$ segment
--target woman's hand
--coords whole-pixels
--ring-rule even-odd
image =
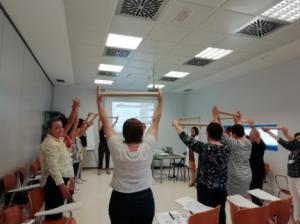
[[[97,102],[98,104],[102,104],[103,97],[101,93],[101,91],[99,87],[100,86],[97,86],[96,93],[97,98]]]
[[[59,188],[63,198],[68,201],[72,201],[73,200],[71,195],[70,192],[69,188],[64,184],[60,184],[62,185],[59,185]]]
[[[172,126],[174,127],[179,126],[179,120],[178,119],[174,119],[172,122]]]
[[[267,133],[270,131],[270,128],[264,127],[262,127],[262,130]]]

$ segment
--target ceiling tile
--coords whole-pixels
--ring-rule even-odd
[[[226,0],[183,0],[183,1],[196,3],[210,6],[217,7],[221,6]]]
[[[191,56],[184,56],[170,55],[167,54],[163,55],[156,60],[162,63],[178,64],[182,64],[191,58],[189,57]]]
[[[112,33],[128,35],[141,37],[145,37],[147,33],[151,30],[155,23],[151,21],[147,21],[143,19],[129,18],[129,17],[114,15],[112,21],[110,31]]]
[[[245,47],[251,44],[253,44],[257,41],[259,41],[258,39],[254,38],[247,37],[242,35],[236,35],[234,34],[227,37],[221,41],[213,45],[215,46],[213,47],[224,48],[222,49],[238,50],[242,47]]]
[[[179,26],[175,26],[163,24],[159,24],[154,27],[154,29],[148,34],[147,38],[154,40],[164,41],[173,42],[177,42],[184,38],[186,35],[192,31],[192,29],[177,27]]]
[[[181,27],[194,28],[197,26],[210,15],[214,12],[215,8],[214,8],[207,6],[196,4],[189,2],[172,1],[167,9],[161,17],[159,21],[160,23],[164,23],[169,25],[173,25]],[[185,19],[185,12],[187,17]]]
[[[222,6],[222,8],[229,10],[254,15],[258,15],[265,11],[268,8],[274,5],[278,0],[233,0],[227,0]]]
[[[263,36],[263,40],[270,41],[275,41],[287,44],[299,39],[300,37],[300,26],[296,26],[294,23],[280,29],[279,29],[264,37]]]
[[[196,30],[190,34],[183,39],[183,43],[195,45],[208,46],[213,44],[223,39],[228,35],[224,33],[207,32],[199,30]]]
[[[138,48],[139,51],[143,51],[155,53],[165,53],[171,49],[172,47],[176,45],[176,44],[164,41],[157,41],[148,39],[144,39]]]
[[[204,23],[199,26],[199,28],[207,31],[220,32],[228,33],[232,33],[240,27],[250,21],[254,18],[254,16],[250,16],[245,14],[228,11],[220,9],[219,9],[210,17]]]
[[[255,55],[255,54],[248,53],[239,51],[235,51],[225,57],[219,60],[222,62],[225,62],[240,63],[250,59],[256,56]]]
[[[168,54],[173,55],[177,55],[188,56],[193,57],[194,56],[198,53],[205,48],[207,47],[203,46],[197,45],[199,46],[184,44],[180,44],[178,45],[170,51],[169,50]]]
[[[127,67],[139,68],[148,69],[152,69],[153,67],[153,63],[151,62],[140,61],[134,60],[130,60],[127,65]]]
[[[132,56],[130,58],[134,60],[149,61],[153,61],[156,56],[155,54],[144,52],[138,51],[134,51],[132,54]]]

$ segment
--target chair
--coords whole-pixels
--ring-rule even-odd
[[[13,201],[13,194],[9,193],[9,191],[15,188],[17,184],[17,179],[15,175],[13,174],[9,175],[5,175],[2,179],[3,189],[3,193],[0,201],[4,200],[4,202],[5,206],[9,206],[10,207]]]
[[[270,186],[271,190],[271,192],[269,193],[274,194],[273,185],[273,174],[269,163],[264,163],[265,175],[264,183],[268,184]]]
[[[30,207],[30,210],[31,212],[33,218],[37,212],[38,213],[42,208],[44,203],[44,192],[42,188],[38,188],[31,190],[28,195]],[[39,217],[39,223],[44,224],[76,224],[76,221],[73,217],[72,219],[72,215],[71,211],[69,211],[70,215],[70,217],[62,217],[61,219],[57,220],[45,221],[41,221]]]
[[[39,160],[37,159],[33,161],[32,162],[30,167],[32,172],[32,173],[34,177],[40,174],[41,170],[41,165]]]
[[[208,211],[198,213],[191,215],[188,219],[188,224],[201,224],[199,223],[208,224],[218,224],[219,222],[219,218],[220,206],[216,206],[218,207],[212,209]]]
[[[283,194],[291,195],[290,190],[289,192],[288,181],[288,177],[284,175],[275,175],[275,182],[279,190],[278,189],[278,193],[277,196],[280,197],[280,193],[285,193]],[[284,182],[285,184],[282,183]]]
[[[266,224],[268,223],[269,213],[269,206],[267,205],[261,207],[253,208],[245,208],[241,209],[235,206],[231,203],[230,204],[231,210],[231,214],[232,224]]]
[[[273,201],[269,203],[269,217],[277,224],[287,224],[290,218],[290,216],[292,208],[292,197],[290,196],[286,199],[275,201]]]
[[[17,206],[13,206],[13,207],[8,208],[3,211],[2,218],[2,222],[5,224],[21,224],[23,220],[22,217],[22,212],[21,208]]]

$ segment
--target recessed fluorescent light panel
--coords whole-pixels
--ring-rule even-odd
[[[156,84],[154,85],[155,87],[154,88],[156,89],[160,89],[164,87],[166,85]],[[149,88],[153,88],[153,86],[153,84],[150,84],[146,87]]]
[[[106,64],[100,64],[98,68],[99,71],[104,71],[117,72],[121,72],[123,68],[123,66],[114,65]]]
[[[186,72],[175,71],[171,71],[164,75],[166,77],[180,78],[182,78],[188,75],[190,73]]]
[[[106,46],[109,47],[114,47],[119,48],[130,49],[134,50],[138,47],[141,42],[143,38],[131,36],[115,34],[109,33],[106,43]]]
[[[208,47],[195,56],[195,58],[199,58],[211,60],[216,60],[220,59],[233,52],[233,50],[231,50],[215,48]]]
[[[289,22],[292,22],[300,18],[300,0],[283,0],[274,6],[263,13],[262,16]]]
[[[100,84],[109,85],[113,84],[113,80],[103,80],[97,79],[93,82],[96,84]]]

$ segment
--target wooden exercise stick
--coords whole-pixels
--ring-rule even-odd
[[[200,116],[196,116],[194,117],[182,117],[178,119],[180,120],[183,121],[181,120],[186,120],[199,119],[200,122],[201,118]]]
[[[229,117],[220,117],[221,120],[232,120],[234,118],[231,116]]]
[[[159,92],[101,92],[101,95],[106,97],[108,96],[115,97],[119,96],[117,97],[129,97],[127,96],[136,97],[154,97],[158,96]]]
[[[237,114],[236,113],[222,112],[220,110],[219,114],[227,115],[233,117],[237,116]]]
[[[196,123],[189,123],[179,122],[179,125],[184,126],[196,126],[201,127],[208,126],[208,124]]]

